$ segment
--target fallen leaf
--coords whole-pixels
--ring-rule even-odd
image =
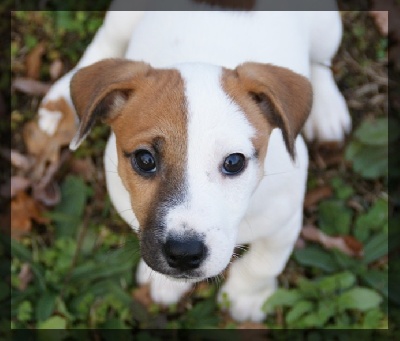
[[[38,81],[33,79],[20,77],[18,77],[13,79],[11,86],[12,90],[16,90],[20,91],[29,95],[33,95],[42,96],[46,94],[50,88],[51,84]]]
[[[304,207],[307,208],[314,206],[320,202],[322,200],[331,197],[333,193],[331,186],[327,185],[323,185],[325,186],[320,186],[315,188],[308,191],[305,197],[304,203]]]
[[[61,193],[60,189],[58,185],[55,181],[51,181],[44,186],[37,186],[33,187],[33,196],[34,198],[42,203],[47,206],[53,206],[59,203],[61,199]]]
[[[33,185],[33,197],[47,206],[53,206],[60,202],[61,198],[61,193],[58,184],[54,181],[54,177],[58,170],[65,161],[69,158],[70,154],[70,150],[64,150],[61,155],[58,161],[52,163],[45,169],[45,173],[38,182]]]
[[[32,227],[32,220],[33,220],[39,223],[46,223],[50,220],[42,215],[43,210],[41,206],[27,194],[24,192],[20,192],[11,200],[11,237],[18,239],[24,235],[30,232]]]
[[[318,141],[311,144],[310,155],[320,169],[325,169],[328,167],[336,166],[340,164],[343,160],[343,144],[339,142],[323,141]]]
[[[20,282],[18,287],[20,291],[25,291],[28,286],[28,284],[32,281],[33,277],[33,272],[32,274],[31,268],[29,263],[23,263],[21,267],[20,273],[18,274],[18,278]]]
[[[96,169],[96,168],[91,158],[87,157],[83,159],[73,159],[70,164],[69,168],[72,173],[81,176],[85,181],[93,179]]]
[[[389,28],[389,12],[387,11],[369,11],[369,13],[373,18],[376,25],[378,29],[382,35],[387,36]]]
[[[316,227],[311,225],[307,225],[302,228],[301,235],[304,240],[316,242],[328,249],[335,248],[350,256],[354,256],[359,257],[363,255],[363,245],[357,240],[352,236],[347,235],[341,236],[330,236],[326,234],[321,231]]]
[[[24,171],[28,171],[32,166],[34,162],[34,160],[30,157],[22,154],[15,150],[11,150],[8,154],[9,154],[11,163],[13,166]]]
[[[49,71],[50,75],[50,76],[53,81],[57,79],[61,76],[63,69],[63,64],[61,60],[60,59],[56,59],[51,63]]]
[[[30,180],[22,176],[12,176],[8,182],[1,185],[0,190],[0,194],[2,197],[9,198],[13,198],[18,192],[23,191],[28,188],[31,184]]]
[[[133,298],[144,306],[144,307],[149,308],[149,307],[153,302],[150,295],[150,286],[147,284],[145,284],[134,290],[132,294]]]
[[[35,188],[38,185],[41,189],[45,189],[52,179],[60,165],[60,152],[63,147],[67,146],[75,134],[76,129],[75,116],[74,112],[63,98],[56,101],[49,101],[39,109],[46,118],[46,120],[50,120],[47,116],[57,115],[56,123],[51,132],[44,130],[40,125],[42,117],[40,115],[25,125],[23,131],[23,139],[30,155],[35,156],[35,164],[30,176]],[[44,184],[43,179],[46,174],[46,180]],[[54,186],[47,189],[54,189]],[[37,183],[41,182],[40,187]],[[49,173],[46,169],[50,169]]]
[[[25,59],[26,71],[26,75],[28,78],[35,79],[35,80],[39,79],[40,74],[40,70],[42,62],[42,57],[45,51],[45,45],[42,41],[42,43],[37,44],[27,55]]]

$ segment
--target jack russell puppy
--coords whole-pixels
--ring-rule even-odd
[[[80,121],[78,131],[69,148],[75,150],[88,134],[94,123],[101,120],[111,126],[112,132],[107,145],[104,158],[108,191],[115,208],[123,218],[139,234],[142,258],[138,267],[137,280],[139,284],[150,283],[151,298],[156,302],[166,304],[177,302],[196,282],[219,275],[230,265],[228,276],[219,293],[219,300],[228,295],[230,313],[234,319],[260,321],[266,318],[261,306],[276,289],[277,277],[284,268],[301,228],[308,160],[306,145],[299,134],[302,129],[308,139],[341,140],[350,127],[350,118],[345,102],[334,81],[329,65],[341,40],[341,20],[338,12],[203,12],[125,12],[111,11],[106,14],[104,22],[76,67],[55,84],[43,100],[39,111],[41,128],[51,133],[57,123],[57,108],[68,106],[76,110]],[[231,264],[235,246],[250,243],[249,251]]]

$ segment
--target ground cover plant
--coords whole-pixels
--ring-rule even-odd
[[[384,329],[399,317],[388,315],[388,306],[400,303],[400,295],[393,290],[388,294],[388,258],[396,252],[395,244],[387,242],[398,237],[394,229],[389,229],[388,217],[393,211],[393,201],[388,195],[388,153],[394,153],[389,144],[399,138],[397,122],[388,116],[388,49],[388,41],[381,18],[367,12],[342,12],[345,32],[342,45],[333,63],[334,74],[349,106],[354,122],[354,129],[344,145],[310,143],[310,171],[304,209],[304,227],[293,254],[285,270],[279,278],[280,288],[264,305],[269,317],[261,324],[235,322],[217,306],[215,298],[220,283],[211,281],[197,285],[193,292],[176,305],[161,307],[151,301],[147,287],[137,287],[134,275],[139,258],[137,238],[115,212],[107,195],[103,174],[102,155],[109,129],[99,124],[76,152],[72,153],[67,149],[68,142],[63,136],[71,134],[71,117],[63,117],[63,131],[55,134],[52,141],[41,135],[37,125],[38,106],[49,85],[74,66],[101,23],[104,12],[16,12],[12,13],[11,57],[12,75],[11,115],[12,145],[11,157],[2,149],[2,158],[8,158],[12,165],[11,195],[1,192],[8,202],[11,214],[11,239],[3,238],[11,247],[11,294],[4,283],[0,283],[0,300],[11,299],[11,318],[1,319],[3,324],[16,329],[86,329],[93,328],[114,329],[179,328],[183,329],[214,328],[234,329],[238,328],[281,329],[285,328]],[[399,216],[390,221],[400,226]],[[393,269],[400,270],[400,265],[393,263]]]

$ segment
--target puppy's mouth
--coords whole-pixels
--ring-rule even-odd
[[[143,259],[147,264],[151,268],[155,271],[159,273],[164,275],[169,278],[176,281],[189,282],[195,283],[203,280],[207,278],[204,272],[199,268],[194,270],[190,270],[182,271],[177,269],[171,268],[163,259],[155,264],[152,261],[148,262],[144,256]]]
[[[182,274],[174,276],[169,275],[165,275],[170,279],[174,281],[194,283],[199,282],[207,278],[203,276],[195,276],[195,277],[185,274]]]

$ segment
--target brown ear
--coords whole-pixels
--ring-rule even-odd
[[[277,127],[281,129],[287,150],[293,159],[295,159],[295,151],[294,146],[295,140],[308,116],[310,112],[312,103],[312,90],[310,82],[304,77],[286,68],[276,66],[269,64],[265,64],[249,62],[237,66],[236,71],[240,81],[248,93],[257,104],[272,127]]]
[[[141,62],[137,62],[124,59],[105,59],[78,70],[71,80],[70,87],[72,100],[80,120],[79,129],[70,144],[70,149],[74,150],[78,148],[87,135],[97,119],[105,121],[109,120],[117,115],[137,86],[138,80],[141,76],[145,76],[151,68],[148,64]]]

